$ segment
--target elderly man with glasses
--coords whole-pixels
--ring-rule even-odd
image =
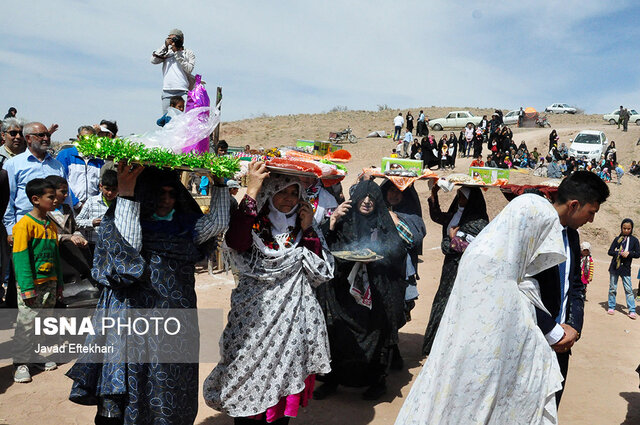
[[[14,225],[28,212],[33,208],[26,194],[25,189],[27,183],[36,178],[45,178],[50,175],[56,175],[67,178],[64,168],[61,163],[52,157],[48,151],[51,144],[50,132],[42,123],[34,122],[23,125],[23,135],[26,142],[27,148],[24,152],[16,155],[4,163],[4,169],[7,171],[10,191],[9,196],[9,202],[3,220],[8,236],[9,242],[12,243],[12,230]]]
[[[1,129],[2,145],[0,148],[0,168],[3,168],[4,163],[11,158],[25,151],[26,145],[23,135],[23,123],[21,120],[14,118],[6,118],[2,123]]]

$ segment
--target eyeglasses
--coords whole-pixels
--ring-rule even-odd
[[[19,134],[22,135],[22,131],[18,130],[11,130],[6,133],[9,133],[11,137],[15,137]]]
[[[27,136],[31,135],[42,139],[43,138],[47,137],[48,138],[50,137],[50,133],[48,132],[42,132],[38,133],[35,133],[27,134]]]

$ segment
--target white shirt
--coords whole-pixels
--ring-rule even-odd
[[[561,282],[563,291],[562,294],[562,299],[560,313],[560,321],[545,337],[551,346],[560,341],[564,336],[564,330],[560,324],[564,324],[566,321],[566,305],[568,301],[569,278],[571,266],[571,253],[567,235],[565,242],[566,243],[565,252],[567,259],[565,265],[564,282]],[[565,228],[564,227],[566,233],[566,226]]]
[[[399,115],[394,118],[394,125],[397,127],[402,127],[404,123],[404,120],[402,116]]]
[[[163,67],[163,90],[189,90],[189,77],[193,70],[195,63],[195,55],[191,50],[187,49],[180,50],[176,52],[171,51],[164,46],[154,52],[154,54],[151,58],[151,63],[155,64],[162,63]]]

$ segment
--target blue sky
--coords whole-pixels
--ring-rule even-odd
[[[609,112],[621,104],[640,108],[640,64],[638,56],[640,6],[631,1],[512,2],[495,0],[434,2],[406,0],[402,2],[349,0],[317,2],[297,1],[260,2],[256,1],[120,1],[98,2],[61,0],[27,1],[4,15],[0,33],[5,42],[0,49],[1,112],[15,105],[21,117],[61,125],[57,139],[72,137],[79,125],[116,118],[123,134],[151,130],[160,114],[161,67],[149,64],[150,53],[161,45],[169,30],[177,27],[185,32],[185,45],[196,53],[196,72],[201,73],[211,94],[219,84],[223,89],[223,122],[260,115],[324,112],[339,104],[352,109],[375,110],[378,103],[400,108],[420,106],[472,106],[514,108],[522,105],[543,108],[552,102],[567,102],[593,113]]]

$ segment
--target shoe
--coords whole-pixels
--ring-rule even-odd
[[[337,392],[338,384],[333,383],[329,382],[325,382],[317,389],[313,393],[313,400],[322,400],[333,394]]]
[[[637,316],[635,312],[630,312],[628,315],[629,318],[633,320],[636,320]]]
[[[55,362],[51,361],[47,361],[43,363],[34,363],[33,366],[42,371],[49,371],[57,369],[57,365]]]
[[[607,314],[612,315],[614,314],[614,309],[608,309]]]
[[[32,380],[29,369],[27,365],[20,365],[16,367],[14,374],[14,382],[19,383],[28,383],[32,381]]]
[[[377,400],[384,395],[387,391],[385,379],[383,376],[379,381],[372,385],[363,393],[362,398],[365,400]]]

